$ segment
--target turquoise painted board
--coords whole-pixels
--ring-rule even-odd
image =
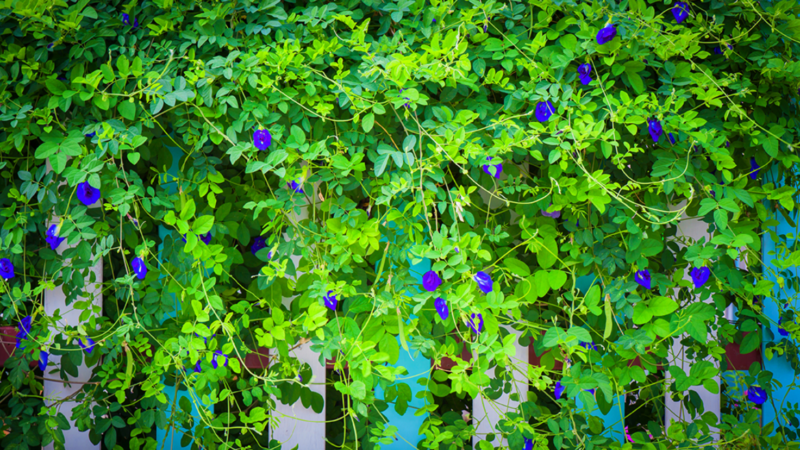
[[[791,385],[795,382],[794,372],[785,356],[775,356],[770,360],[765,357],[763,362],[765,370],[772,372],[775,380],[784,387],[776,388],[773,383],[772,403],[775,405],[764,403],[763,418],[764,424],[774,422],[776,426],[791,426],[781,413],[781,409],[788,407],[789,403],[800,403],[800,388]],[[780,245],[773,240],[769,233],[764,233],[762,244],[762,252],[764,264],[764,279],[775,282],[774,295],[770,298],[763,299],[764,314],[776,323],[780,316],[779,311],[780,305],[789,304],[792,309],[798,309],[797,292],[787,284],[784,289],[780,289],[777,284],[778,268],[774,266],[775,252]],[[797,235],[799,230],[791,226],[781,214],[774,214],[779,224],[773,230],[777,233],[778,239],[783,241],[791,248],[795,242],[785,237],[790,233]],[[777,187],[783,185],[783,180],[777,180],[777,170],[775,169],[765,174],[765,182],[774,182]],[[772,324],[764,326],[764,332],[769,327],[776,339],[780,340],[777,325]],[[769,341],[765,332],[762,341],[762,355]],[[794,276],[798,276],[798,271],[796,267],[788,269]],[[794,212],[791,220],[798,221],[798,215]]]
[[[387,420],[388,424],[398,428],[396,441],[386,445],[381,445],[382,450],[405,450],[416,449],[418,442],[424,439],[425,435],[419,435],[419,429],[428,415],[415,416],[414,412],[425,405],[425,400],[417,397],[418,393],[424,391],[423,387],[416,382],[420,379],[428,377],[431,370],[431,361],[419,354],[414,358],[401,347],[399,357],[396,366],[405,367],[408,371],[408,378],[403,381],[409,385],[412,395],[412,399],[408,404],[409,406],[404,415],[397,414],[392,405],[383,413]],[[431,260],[425,259],[420,263],[411,266],[410,273],[421,286],[423,274],[431,269]],[[383,389],[379,386],[375,386],[376,398],[383,398]]]
[[[170,428],[169,430],[165,430],[158,428],[157,433],[158,450],[191,450],[191,442],[186,446],[181,446],[181,439],[185,431],[181,429]],[[171,420],[172,414],[173,406],[177,407],[182,397],[186,397],[190,401],[191,407],[191,414],[194,418],[195,424],[200,423],[200,414],[191,395],[188,390],[176,390],[174,386],[165,386],[163,391],[167,398],[169,405],[166,412],[167,420]],[[176,189],[176,184],[173,180],[177,175],[177,171],[181,155],[181,150],[176,147],[167,147],[170,151],[172,155],[172,164],[167,173],[172,177],[166,176],[161,179],[161,183],[167,188],[168,192],[173,193]],[[161,225],[159,228],[159,236],[162,242],[159,246],[158,258],[160,263],[163,247],[163,239],[172,232]],[[167,317],[174,317],[181,306],[176,297],[172,295],[174,303],[174,311]],[[213,413],[213,405],[208,405],[209,410]]]
[[[604,425],[604,434],[609,437],[619,442],[625,442],[624,420],[625,414],[624,408],[625,404],[625,397],[620,395],[615,395],[612,402],[612,406],[608,414],[603,414],[597,406],[587,411],[592,415],[601,419]],[[586,275],[576,279],[576,287],[585,294],[597,279],[591,275]],[[578,396],[576,399],[576,405],[579,410],[586,408]]]

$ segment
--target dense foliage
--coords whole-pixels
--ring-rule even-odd
[[[724,344],[736,341],[745,354],[770,341],[764,358],[787,357],[799,374],[793,304],[781,310],[785,336],[773,336],[763,305],[797,288],[795,240],[780,238],[769,228],[796,209],[793,167],[800,65],[800,6],[795,2],[544,1],[382,0],[256,2],[7,0],[0,7],[0,259],[0,308],[3,324],[21,327],[21,346],[7,363],[2,381],[3,449],[25,449],[64,439],[65,411],[41,407],[42,378],[68,378],[82,362],[94,368],[92,378],[75,397],[74,420],[108,448],[155,448],[155,427],[186,426],[205,449],[261,448],[276,402],[300,402],[345,415],[337,445],[369,449],[394,441],[393,430],[380,419],[388,407],[404,413],[411,398],[397,360],[400,352],[456,363],[450,372],[433,371],[425,376],[426,402],[428,411],[421,448],[469,448],[476,423],[453,419],[463,398],[497,399],[515,372],[529,378],[530,390],[495,428],[511,448],[585,448],[631,446],[603,436],[601,422],[586,409],[608,410],[615,395],[630,394],[627,413],[642,425],[630,430],[636,447],[665,449],[710,444],[715,429],[724,445],[785,448],[797,438],[795,411],[785,410],[787,422],[760,424],[755,402],[773,398],[772,374],[755,365],[741,376],[750,393],[718,418],[708,414],[691,385],[718,390],[712,378],[728,368]],[[329,409],[309,390],[310,370],[288,354],[290,349],[310,340],[314,350],[348,372],[329,381],[345,399]],[[45,314],[44,293],[62,284],[70,306],[81,312],[81,326],[58,326],[60,314]],[[184,400],[169,413],[163,386],[193,388],[195,406],[218,405],[195,424]],[[713,238],[696,241],[680,237],[681,215],[701,217]],[[84,276],[102,259],[103,311],[93,307]],[[684,402],[689,419],[663,427],[664,394]],[[511,362],[516,338],[525,346],[533,339],[541,366]],[[270,347],[270,369],[248,370],[240,361],[259,347]],[[697,361],[688,373],[671,362],[676,341]],[[778,240],[774,266],[761,265],[763,236]],[[40,371],[29,368],[45,352],[63,357]],[[421,284],[409,268],[426,260],[433,265]],[[723,316],[730,303],[740,311],[736,325]],[[467,342],[473,359],[462,359],[458,339]],[[737,260],[747,260],[749,272],[737,270]],[[375,398],[376,385],[388,398]]]

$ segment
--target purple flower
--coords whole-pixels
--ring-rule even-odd
[[[611,24],[601,29],[597,34],[596,38],[598,45],[603,45],[613,40],[617,33],[617,31],[614,24]]]
[[[323,297],[324,299],[325,306],[332,310],[332,311],[336,311],[337,306],[338,302],[336,295],[332,295],[333,291],[331,290]]]
[[[90,337],[86,337],[86,344],[84,344],[83,339],[78,339],[78,343],[82,349],[84,349],[90,355],[95,345],[95,341]]]
[[[431,292],[435,291],[442,283],[441,279],[432,269],[423,275],[423,287],[426,291]]]
[[[490,276],[486,273],[482,271],[478,271],[473,277],[481,291],[485,294],[492,292],[493,288],[493,282]]]
[[[272,142],[272,137],[270,132],[266,129],[259,129],[254,132],[253,136],[254,144],[258,150],[262,151],[267,150],[270,146]]]
[[[208,337],[202,337],[202,338],[207,346],[208,343]],[[212,339],[216,336],[216,333],[215,333],[209,338],[213,338]],[[201,337],[196,333],[194,333],[195,336],[199,338]],[[188,355],[188,352],[187,353]]]
[[[524,438],[524,444],[522,450],[532,450],[533,448],[533,443],[532,439],[528,438]]]
[[[122,16],[122,21],[123,25],[130,25],[129,14],[125,13],[123,13]]]
[[[100,190],[91,186],[88,182],[82,182],[77,185],[77,196],[80,201],[86,206],[90,206],[97,202],[100,198],[101,194]]]
[[[449,314],[449,310],[446,302],[443,298],[439,297],[434,301],[435,308],[442,320],[444,321],[448,318]]]
[[[485,23],[483,27],[483,32],[486,33],[488,28],[488,27]]]
[[[49,355],[48,352],[42,351],[40,353],[39,368],[41,371],[45,371],[46,367],[47,367]]]
[[[138,18],[135,18],[134,21],[133,28],[138,28],[139,24],[138,23]]]
[[[756,180],[758,175],[759,170],[760,172],[760,167],[757,163],[755,158],[751,156],[750,164],[751,162],[751,169],[750,178],[754,180]]]
[[[668,135],[670,143],[674,145],[676,143],[675,136],[674,138],[673,133],[669,133]]]
[[[559,210],[549,213],[545,210],[547,209],[542,209],[541,211],[543,216],[549,217],[555,219],[559,218],[561,215],[561,211]],[[552,206],[552,203],[549,205]]]
[[[588,85],[592,81],[591,74],[592,67],[588,62],[579,66],[577,71],[580,80],[583,85]]]
[[[490,170],[490,166],[495,168],[495,172],[494,177],[499,179],[502,172],[502,163],[498,163],[500,164],[491,165],[487,164],[488,165],[483,165],[483,171],[487,174],[491,176],[492,174]],[[487,157],[486,160],[490,160],[493,158],[491,157]]]
[[[678,24],[682,23],[689,15],[689,8],[686,2],[676,2],[672,10],[673,15],[675,19]]]
[[[210,231],[203,235],[198,235],[198,236],[202,242],[203,242],[207,245],[209,245],[211,241],[212,237],[212,235]]]
[[[266,248],[266,240],[263,236],[259,236],[254,239],[254,240],[251,246],[251,252],[254,256],[259,250]]]
[[[559,380],[555,385],[555,398],[556,400],[560,399],[565,389]]]
[[[554,112],[554,108],[550,100],[545,102],[540,102],[536,105],[535,112],[536,119],[540,122],[546,122],[551,117]]]
[[[46,238],[46,242],[50,245],[52,250],[56,250],[57,248],[66,238],[62,238],[57,236],[58,227],[55,223],[48,228]]]
[[[294,191],[296,193],[304,193],[304,190],[302,189],[302,185],[295,181],[290,182],[292,183],[288,183],[288,187]]]
[[[27,339],[30,332],[31,331],[32,319],[30,315],[28,315],[21,320],[19,324],[20,331],[16,334],[16,348],[22,350],[21,341]]]
[[[637,283],[646,289],[651,289],[651,276],[649,270],[645,269],[636,272],[634,278]]]
[[[663,133],[662,127],[660,123],[657,119],[649,119],[648,122],[648,130],[652,138],[654,143],[656,143],[659,141],[660,137]]]
[[[131,266],[134,272],[138,279],[144,280],[148,271],[145,261],[141,257],[137,257],[132,260]]]
[[[762,388],[758,387],[751,387],[745,391],[745,395],[749,400],[758,405],[764,404],[767,399],[767,394]]]
[[[780,335],[786,337],[790,335],[790,333],[784,329],[781,325],[782,325],[782,317],[780,317],[778,323],[778,330],[780,334]]]
[[[406,97],[403,97],[404,100],[408,100],[407,101],[404,105],[405,108],[408,108],[409,104],[408,101],[410,101],[410,98]],[[404,90],[404,88],[401,88],[399,91],[399,93],[402,93]]]
[[[703,286],[709,279],[711,273],[709,267],[702,267],[700,268],[693,268],[690,273],[691,278],[693,282],[695,288],[699,288]]]
[[[228,356],[218,349],[214,354],[212,358],[212,364],[215,369],[219,367],[218,366],[217,358],[221,356],[225,358],[225,362],[224,362],[223,366],[227,367],[228,365]]]
[[[200,365],[200,360],[198,360],[195,367],[195,371],[199,373],[202,372],[201,363]]]
[[[713,49],[713,51],[714,53],[719,55],[723,54],[722,50],[718,46]]]
[[[469,321],[468,325],[470,329],[477,334],[478,334],[482,331],[483,327],[483,319],[482,314],[478,313],[473,313]],[[477,316],[478,322],[477,328],[475,325],[475,320]]]
[[[0,258],[0,276],[4,279],[12,279],[15,275],[14,271],[14,267],[10,259],[6,258]]]
[[[85,133],[85,137],[90,138],[90,139],[94,137],[95,135],[96,137],[96,132],[93,131],[93,132],[86,134]]]

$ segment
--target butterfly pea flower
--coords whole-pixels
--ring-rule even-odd
[[[258,150],[263,151],[268,149],[271,145],[272,141],[272,137],[270,132],[266,129],[258,129],[254,131],[253,138],[254,144]]]
[[[212,235],[210,231],[203,235],[199,235],[201,241],[205,243],[206,245],[210,245],[211,239],[212,239]]]
[[[449,316],[449,310],[446,302],[442,297],[437,297],[434,303],[435,308],[442,320],[445,321]]]
[[[744,392],[744,396],[757,405],[760,405],[766,402],[767,398],[767,394],[762,388],[753,386]]]
[[[99,200],[101,196],[101,191],[98,189],[93,187],[87,182],[83,182],[78,184],[77,189],[77,197],[83,204],[87,206],[91,206]]]
[[[592,68],[590,64],[586,63],[579,66],[577,72],[582,85],[589,85],[592,80],[591,76],[591,72]]]
[[[524,438],[524,444],[522,450],[532,450],[533,448],[533,443],[532,439],[528,438]]]
[[[473,313],[468,323],[469,328],[478,335],[482,331],[483,327],[483,319],[482,314],[478,313]],[[475,321],[476,317],[478,319],[478,323],[476,328]]]
[[[676,2],[672,10],[672,13],[675,19],[678,24],[682,23],[689,15],[689,7],[687,3],[683,2]]]
[[[431,292],[435,291],[442,283],[441,279],[432,269],[424,274],[422,279],[423,283],[423,287],[426,291]]]
[[[635,273],[634,280],[640,285],[646,289],[651,289],[651,276],[648,269],[640,270]]]
[[[751,162],[751,169],[750,178],[754,180],[756,180],[758,175],[759,170],[760,172],[760,167],[757,163],[755,158],[751,156],[750,164]]]
[[[405,108],[408,108],[410,99],[411,98],[405,97],[402,98],[407,101],[404,105]],[[403,88],[402,87],[399,91],[399,93],[402,93],[405,89]],[[435,23],[435,18],[434,21]]]
[[[337,307],[338,303],[336,296],[332,294],[334,290],[329,290],[327,294],[323,297],[326,308],[327,307],[333,311],[335,311]]]
[[[86,344],[84,344],[84,340],[82,338],[78,340],[78,343],[82,349],[86,351],[89,354],[91,354],[94,347],[96,343],[95,342],[91,337],[86,337]]]
[[[304,193],[304,191],[302,188],[302,184],[300,184],[296,181],[291,181],[291,183],[288,183],[288,187],[294,191],[296,193]]]
[[[218,357],[224,357],[225,359],[223,366],[226,367],[228,366],[228,355],[224,354],[222,351],[218,350],[213,353],[214,354],[212,358],[212,364],[215,369],[218,368],[218,363],[217,361]]]
[[[488,25],[484,24],[483,27],[483,32],[486,33],[488,28]]]
[[[787,337],[791,334],[781,326],[782,324],[782,319],[784,318],[780,317],[778,323],[778,330],[781,336]]]
[[[129,14],[123,12],[122,17],[122,23],[129,26],[131,25],[130,20]],[[134,18],[133,28],[138,28],[139,24],[138,23],[138,18]]]
[[[553,213],[548,213],[546,209],[541,210],[543,216],[549,217],[555,219],[560,218],[561,214],[560,210],[552,212]],[[549,205],[552,206],[552,203]]]
[[[251,252],[254,256],[260,249],[266,248],[266,240],[263,236],[259,236],[254,239],[254,240],[251,246]]]
[[[676,140],[674,136],[673,137],[673,133],[669,133],[668,135],[670,143],[674,145],[676,142]]]
[[[588,350],[593,350],[597,351],[597,347],[595,343],[593,342],[582,342],[581,341],[580,346]]]
[[[535,116],[539,122],[546,122],[551,117],[554,112],[554,107],[550,101],[540,102],[536,105],[535,110]]]
[[[555,389],[554,391],[556,400],[560,399],[565,389],[563,385],[558,380],[555,385]]]
[[[148,271],[145,261],[141,257],[137,257],[132,260],[131,266],[134,272],[138,279],[144,280]]]
[[[40,359],[38,364],[41,371],[45,371],[46,368],[48,363],[49,356],[48,352],[44,351],[40,351]]]
[[[29,315],[20,320],[19,326],[20,330],[16,336],[16,348],[21,350],[25,347],[22,347],[22,341],[27,339],[31,330],[32,321],[32,317]]]
[[[202,369],[201,365],[200,360],[198,360],[195,367],[195,372],[199,372],[198,373],[202,372]]]
[[[690,273],[691,278],[693,282],[695,288],[699,288],[703,286],[709,279],[711,273],[709,267],[703,267],[701,268],[693,268]]]
[[[599,30],[596,36],[596,40],[598,45],[603,45],[613,40],[617,33],[616,26],[615,24],[611,24]]]
[[[657,119],[648,119],[648,130],[654,143],[656,143],[659,141],[660,137],[663,133],[662,127],[660,123]]]
[[[90,138],[90,139],[94,137],[95,135],[96,137],[96,132],[93,131],[93,132],[86,134],[85,133],[85,137]]]
[[[15,275],[14,268],[13,264],[9,258],[0,258],[0,276],[4,279],[12,279]]]
[[[485,294],[492,292],[493,288],[493,282],[490,276],[486,272],[480,271],[474,275],[474,279],[477,283],[481,291]]]
[[[483,165],[483,171],[488,175],[492,176],[492,174],[490,170],[491,166],[495,168],[495,172],[494,177],[499,179],[502,172],[502,163],[498,163],[500,164],[495,164],[493,165],[489,164]],[[486,157],[487,161],[493,159],[490,157]]]
[[[48,228],[46,237],[46,241],[50,246],[52,250],[56,250],[57,248],[66,238],[62,238],[58,236],[58,227],[55,223]]]

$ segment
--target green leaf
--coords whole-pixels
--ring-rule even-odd
[[[584,328],[580,327],[572,327],[568,330],[567,335],[575,337],[581,342],[592,342],[592,338],[590,333]]]
[[[545,333],[543,340],[543,345],[547,348],[554,347],[558,345],[559,341],[566,341],[567,334],[562,328],[558,327],[553,327],[548,329]]]
[[[126,101],[121,101],[118,105],[118,112],[125,118],[129,120],[134,120],[135,118],[136,107],[134,103],[130,101],[124,100]]]
[[[201,235],[208,233],[211,229],[214,223],[214,216],[210,215],[205,215],[200,217],[196,219],[192,228],[196,234]]]
[[[522,278],[530,276],[530,270],[528,266],[520,260],[513,258],[506,258],[504,261],[504,265],[514,274]]]
[[[721,209],[717,209],[719,210],[714,211],[714,220],[721,230],[726,230],[728,223],[728,213]]]
[[[380,176],[386,169],[388,162],[390,158],[391,154],[387,153],[388,154],[383,154],[378,156],[375,162],[374,166],[374,170],[375,176]]]
[[[558,247],[554,238],[550,237],[544,237],[541,242],[543,245],[537,252],[537,261],[542,268],[547,269],[553,266],[559,258],[557,258],[558,252]]]
[[[116,64],[118,71],[123,78],[130,74],[129,61],[125,55],[120,55],[117,60]]]
[[[373,113],[369,113],[363,118],[362,125],[364,131],[368,133],[371,131],[374,125],[375,118]]]
[[[761,341],[760,331],[754,331],[746,334],[743,339],[740,348],[740,354],[746,354],[750,353],[760,347]]]
[[[565,284],[567,280],[567,275],[564,271],[554,270],[549,272],[549,278],[548,278],[550,286],[553,290],[557,290],[561,288]]]
[[[650,302],[649,309],[653,316],[658,317],[664,316],[670,314],[678,309],[678,304],[673,300],[667,297],[659,296],[654,298]]]

